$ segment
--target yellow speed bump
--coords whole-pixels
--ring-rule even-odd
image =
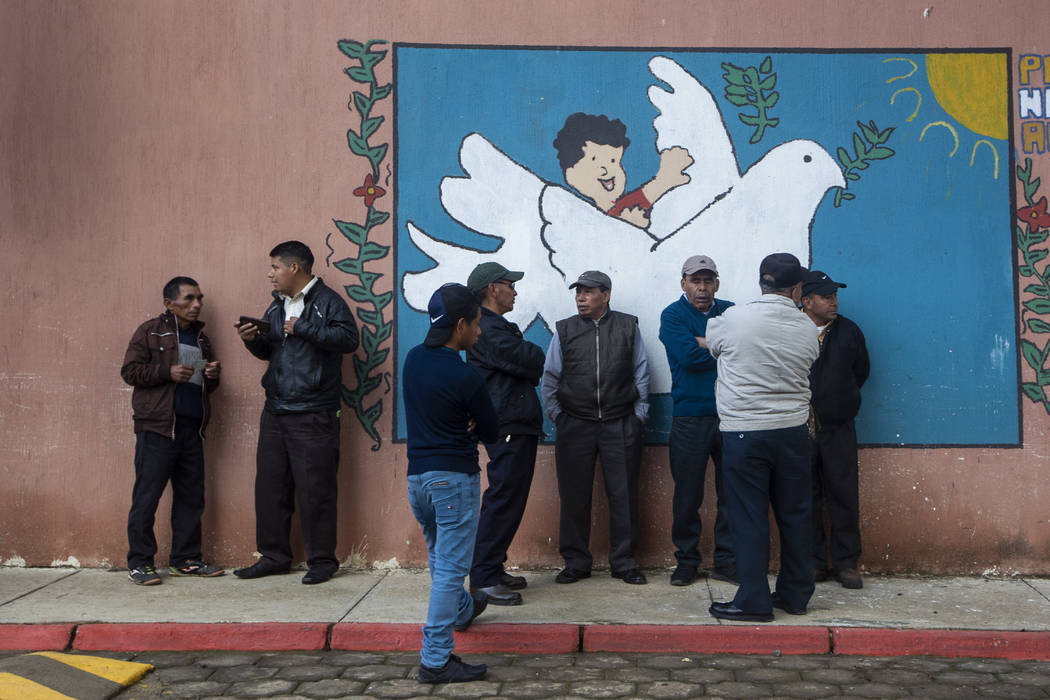
[[[115,695],[124,688],[134,684],[154,667],[148,664],[124,661],[101,657],[50,652],[40,652],[0,659],[0,700],[48,700],[70,698],[77,700],[104,700]]]

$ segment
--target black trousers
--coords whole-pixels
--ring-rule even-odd
[[[292,560],[290,537],[292,514],[297,503],[308,565],[339,566],[335,553],[337,526],[337,473],[339,457],[339,421],[335,411],[277,414],[262,410],[257,455],[255,495],[257,546],[261,555],[280,565],[290,564]]]
[[[703,560],[698,547],[703,524],[699,511],[703,502],[707,464],[709,456],[714,466],[717,506],[714,530],[714,567],[732,569],[735,565],[728,514],[724,494],[723,481],[721,436],[718,417],[714,415],[701,416],[681,416],[673,418],[669,441],[669,461],[674,484],[672,504],[672,541],[676,548],[675,557],[679,564],[700,567]]]
[[[852,420],[842,425],[817,431],[812,447],[813,523],[813,546],[814,568],[823,569],[827,566],[829,550],[831,566],[834,572],[856,567],[861,553],[861,541],[859,519],[858,455],[855,426]],[[824,507],[826,503],[831,538],[826,537],[824,523]]]
[[[594,559],[589,549],[592,495],[596,458],[600,457],[609,509],[610,565],[615,573],[638,567],[634,555],[634,545],[637,538],[637,490],[642,448],[642,424],[633,414],[607,421],[587,421],[563,413],[558,416],[555,449],[560,506],[559,550],[567,567],[590,572]]]
[[[136,433],[135,476],[127,527],[129,546],[127,560],[129,569],[155,565],[154,558],[157,551],[157,543],[154,532],[155,515],[159,501],[168,482],[172,485],[171,527],[172,543],[169,558],[170,565],[179,566],[190,560],[201,560],[201,518],[205,507],[204,460],[199,421],[177,416],[173,438],[147,431]]]
[[[769,508],[771,504],[780,534],[781,563],[775,589],[790,608],[805,609],[814,590],[812,554],[810,439],[805,424],[789,428],[740,432],[723,431],[724,481],[740,585],[734,599],[735,606],[749,613],[769,613],[773,609],[767,578],[769,566]]]
[[[504,571],[503,565],[507,558],[507,551],[520,525],[525,509],[534,471],[538,440],[538,435],[512,435],[493,443],[485,443],[490,460],[487,465],[488,486],[482,497],[477,534],[470,576],[470,585],[476,588],[497,585]]]

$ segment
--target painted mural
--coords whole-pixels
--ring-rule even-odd
[[[665,443],[670,421],[670,375],[657,335],[660,310],[679,295],[680,262],[693,253],[711,255],[720,267],[720,297],[739,302],[757,296],[757,263],[769,252],[784,250],[850,284],[840,297],[842,312],[859,323],[868,336],[874,364],[857,427],[862,443],[890,445],[1018,445],[1020,441],[1011,180],[999,173],[1013,158],[1008,146],[1007,53],[742,52],[499,48],[395,45],[396,271],[401,287],[396,306],[396,363],[426,333],[426,299],[444,281],[463,281],[477,263],[490,259],[526,273],[510,318],[545,348],[555,321],[576,312],[567,285],[585,269],[602,269],[613,278],[612,307],[638,316],[649,354],[653,395],[647,441]],[[395,438],[404,438],[403,413],[395,411]]]

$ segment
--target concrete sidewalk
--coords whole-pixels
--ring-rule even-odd
[[[669,571],[648,571],[649,585],[633,587],[597,571],[593,578],[570,585],[554,584],[554,572],[522,572],[529,580],[524,606],[489,607],[469,631],[457,635],[457,650],[465,652],[519,653],[562,653],[578,651],[775,654],[935,655],[1050,660],[1050,580],[1030,578],[866,577],[863,590],[847,590],[833,582],[819,584],[806,616],[792,616],[776,610],[776,621],[765,625],[720,622],[707,614],[711,601],[732,599],[734,585],[707,579],[686,587],[669,586]],[[244,582],[230,575],[216,579],[164,578],[164,585],[140,588],[127,580],[125,571],[0,568],[0,649],[64,650],[330,650],[391,651],[419,649],[430,578],[423,570],[345,571],[324,585],[303,586],[300,572]]]

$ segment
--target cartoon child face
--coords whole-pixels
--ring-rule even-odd
[[[626,175],[621,163],[625,148],[599,144],[586,140],[583,147],[583,156],[576,164],[565,170],[566,182],[584,195],[592,199],[597,207],[607,212],[625,191]]]

